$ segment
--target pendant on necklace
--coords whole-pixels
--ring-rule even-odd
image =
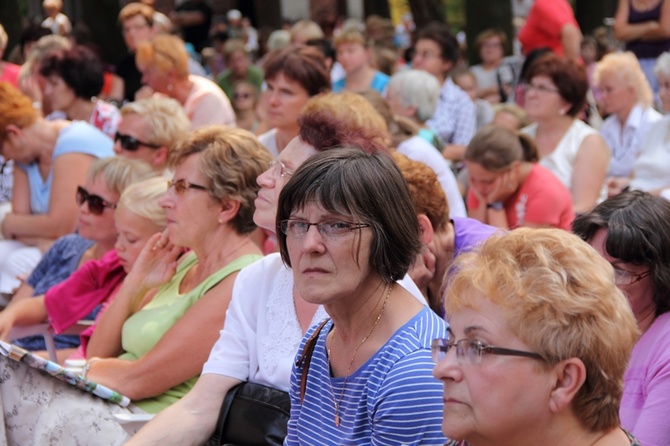
[[[334,417],[335,424],[338,428],[340,424],[340,419],[339,414],[335,414],[335,419]]]

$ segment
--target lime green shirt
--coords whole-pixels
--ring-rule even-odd
[[[192,267],[197,264],[197,256],[191,251],[178,265],[176,273],[169,283],[162,286],[152,300],[138,312],[127,319],[123,326],[122,333],[122,346],[125,352],[118,358],[128,360],[135,360],[148,353],[168,330],[209,290],[229,275],[258,260],[262,256],[254,255],[247,255],[239,257],[207,278],[193,289],[184,294],[179,292],[180,285],[185,276]],[[157,413],[182,398],[195,384],[198,378],[196,376],[170,389],[164,393],[155,397],[133,402],[140,408],[149,413]]]

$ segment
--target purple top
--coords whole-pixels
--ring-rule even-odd
[[[454,257],[469,251],[485,241],[491,235],[499,229],[485,224],[475,219],[469,218],[453,218],[452,220],[454,227]]]
[[[640,59],[651,58],[656,58],[664,52],[670,50],[670,39],[662,39],[664,40],[652,41],[632,40],[626,44],[626,50],[631,51]],[[639,11],[634,9],[631,2],[629,9],[628,23],[633,24],[649,21],[660,21],[661,9],[665,1],[661,1],[656,7],[647,11]]]
[[[670,444],[670,423],[668,423],[668,413],[670,413],[670,312],[663,314],[656,319],[634,346],[628,368],[624,377],[624,390],[620,410],[621,425],[635,435],[644,446],[657,446]]]

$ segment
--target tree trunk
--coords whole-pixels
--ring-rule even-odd
[[[440,0],[409,0],[409,4],[417,30],[429,23],[435,21],[445,22],[446,18],[443,2]]]
[[[364,16],[367,17],[371,15],[375,15],[380,16],[384,18],[390,18],[390,9],[389,5],[388,0],[364,0],[363,4],[364,8]]]
[[[580,0],[575,2],[575,16],[584,35],[592,33],[595,29],[604,25],[604,19],[614,17],[617,1],[615,0]]]
[[[507,36],[508,42],[512,42],[514,36],[512,28],[512,15],[511,2],[498,0],[468,0],[465,2],[467,43],[468,51],[467,58],[471,64],[480,63],[479,57],[474,48],[474,42],[478,34],[483,31],[490,28],[495,28],[503,30]],[[511,47],[506,49],[506,54],[510,54]]]
[[[0,7],[0,23],[2,23],[9,38],[9,41],[2,59],[7,57],[16,44],[18,44],[19,39],[22,28],[21,21],[21,17],[19,4],[19,0],[2,0],[2,7]]]
[[[280,29],[282,24],[282,15],[280,1],[278,0],[254,0],[255,9],[257,21],[257,29],[265,28],[272,29]]]
[[[90,36],[93,41],[99,45],[102,58],[111,63],[116,63],[125,55],[127,50],[123,41],[120,26],[116,19],[120,9],[118,0],[97,0],[95,1],[85,1],[81,2],[81,14],[82,20],[90,32]]]

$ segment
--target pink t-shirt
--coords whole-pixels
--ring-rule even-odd
[[[579,28],[572,9],[567,0],[536,0],[530,11],[525,24],[519,33],[518,38],[522,45],[524,56],[536,48],[548,47],[557,54],[564,55],[561,38],[561,32],[563,27],[569,23]]]
[[[538,164],[534,164],[531,171],[517,191],[504,202],[509,229],[513,229],[528,224],[556,227],[570,231],[574,215],[571,195],[568,189],[546,168]],[[473,192],[469,191],[467,201],[468,208],[473,209],[478,207],[479,203]]]
[[[18,88],[18,79],[20,70],[20,66],[8,62],[4,62],[4,68],[0,76],[0,81],[7,82]]]
[[[190,120],[192,130],[208,125],[225,125],[236,126],[235,114],[228,98],[220,87],[213,82],[203,77],[195,75],[190,75],[189,80],[194,84],[186,101],[183,106],[186,114]]]

